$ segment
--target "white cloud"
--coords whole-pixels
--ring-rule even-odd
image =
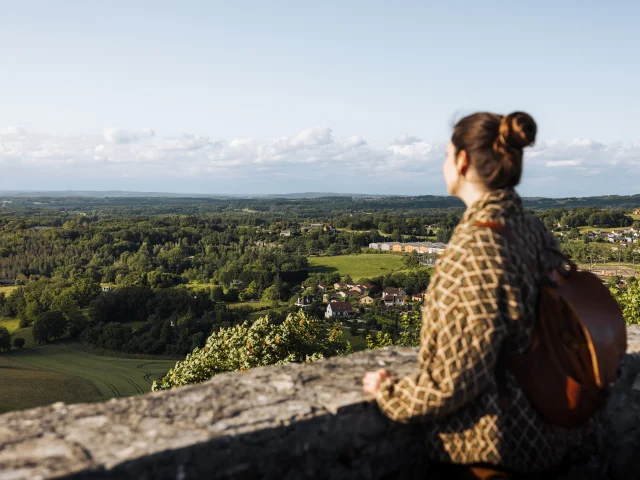
[[[581,159],[577,159],[575,160],[565,160],[551,161],[547,161],[545,165],[548,167],[564,167],[579,166],[583,163]]]
[[[119,144],[124,144],[131,143],[150,138],[155,136],[155,132],[150,127],[135,131],[129,131],[113,127],[106,127],[103,132],[104,138],[108,143]]]
[[[395,145],[410,145],[422,142],[422,140],[416,137],[411,136],[407,135],[399,135],[392,143]]]
[[[25,128],[15,125],[10,125],[0,129],[0,135],[21,136],[25,135],[27,132]]]
[[[403,135],[394,139],[385,147],[374,147],[361,136],[336,136],[328,126],[303,129],[296,134],[263,141],[247,138],[225,140],[190,134],[158,138],[152,129],[126,130],[110,127],[104,129],[103,135],[62,137],[29,132],[19,127],[0,128],[0,158],[5,174],[0,180],[0,187],[5,188],[17,181],[7,166],[19,167],[24,183],[40,178],[53,189],[58,188],[59,178],[54,175],[64,175],[80,184],[87,178],[111,179],[127,177],[132,182],[151,182],[156,190],[174,190],[173,186],[178,179],[186,185],[210,182],[212,191],[222,188],[233,189],[235,185],[264,184],[264,189],[271,192],[335,190],[334,186],[341,185],[341,191],[364,191],[374,193],[445,193],[440,169],[445,155],[445,142],[431,143],[415,136]],[[568,190],[569,178],[581,195],[595,194],[602,188],[610,186],[612,191],[625,184],[634,189],[632,181],[640,172],[640,145],[619,143],[604,144],[588,139],[578,139],[569,142],[555,141],[539,142],[537,146],[526,151],[523,187],[531,195],[561,195]],[[108,188],[119,188],[115,179]]]

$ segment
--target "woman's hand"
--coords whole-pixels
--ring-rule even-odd
[[[386,369],[383,368],[376,371],[367,372],[363,378],[363,388],[364,392],[370,394],[375,395],[379,389],[382,382],[391,376]]]

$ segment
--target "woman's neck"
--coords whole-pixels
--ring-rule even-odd
[[[467,208],[468,208],[490,191],[487,187],[481,184],[475,183],[466,183],[461,186],[459,193],[458,191],[456,196],[464,202]]]

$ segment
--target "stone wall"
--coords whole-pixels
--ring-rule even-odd
[[[211,479],[298,478],[354,479],[437,478],[429,470],[419,428],[389,422],[361,391],[361,377],[365,371],[385,366],[402,375],[415,368],[416,349],[388,348],[306,364],[259,368],[246,372],[220,375],[203,384],[165,392],[112,400],[101,404],[59,404],[0,415],[0,479],[42,479],[46,478],[93,479]],[[640,468],[640,354],[629,354],[625,360],[622,376],[606,413],[602,452],[590,464],[578,465],[568,478],[603,478],[599,471],[606,469],[611,479],[634,478]],[[640,348],[640,331],[630,329],[630,346],[634,351]]]

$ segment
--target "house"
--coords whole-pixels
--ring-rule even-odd
[[[405,304],[406,293],[403,289],[399,288],[388,287],[383,290],[382,299],[386,306],[403,305]]]
[[[340,291],[339,294],[341,297],[346,298],[351,298],[357,296],[361,294],[362,293],[356,290],[349,290],[347,291]]]
[[[306,232],[318,229],[323,229],[324,225],[323,224],[313,223],[312,224],[303,226],[300,228],[301,232]]]
[[[403,251],[403,245],[399,243],[397,243],[392,246],[392,251],[401,252]]]
[[[388,243],[383,243],[378,245],[380,245],[380,250],[386,251],[390,251],[392,248],[392,244]]]
[[[424,294],[422,293],[416,293],[418,294],[413,294],[411,298],[412,301],[416,301],[418,302],[423,301],[424,297]]]
[[[365,288],[361,285],[354,285],[356,286],[351,286],[351,291],[357,291],[358,293],[359,294],[363,294],[365,290]]]
[[[292,231],[288,229],[287,230],[283,230],[280,232],[280,236],[287,237],[291,237],[292,235]]]
[[[318,288],[318,290],[322,292],[326,292],[327,288],[327,286],[322,284],[319,284],[317,288]]]
[[[406,296],[406,293],[402,288],[388,287],[383,290],[382,295],[385,296]]]
[[[298,297],[295,303],[295,305],[301,308],[309,308],[311,305],[314,297],[307,295],[299,297]]]
[[[640,214],[640,208],[636,208],[635,210],[634,208],[633,214],[638,215]]]
[[[335,318],[344,317],[346,318],[356,313],[353,309],[352,305],[348,302],[333,302],[328,304],[327,309],[325,313],[325,318]]]
[[[329,303],[335,301],[340,301],[341,299],[341,297],[339,295],[335,294],[326,294],[326,292],[323,296],[323,303]]]
[[[335,290],[346,289],[348,288],[348,286],[347,284],[343,282],[338,282],[340,283],[334,283],[333,287],[334,287]]]
[[[360,298],[359,303],[362,305],[370,305],[374,303],[375,301],[373,298],[368,295],[367,295]]]
[[[102,287],[102,291],[105,292],[109,292],[113,290],[114,288],[113,286],[109,285],[105,285],[103,286]]]
[[[438,242],[431,244],[429,253],[437,253],[439,254],[445,251],[447,245],[443,243],[439,242]]]
[[[379,244],[377,243],[370,243],[369,246],[370,249],[377,249],[375,250],[379,249]]]

